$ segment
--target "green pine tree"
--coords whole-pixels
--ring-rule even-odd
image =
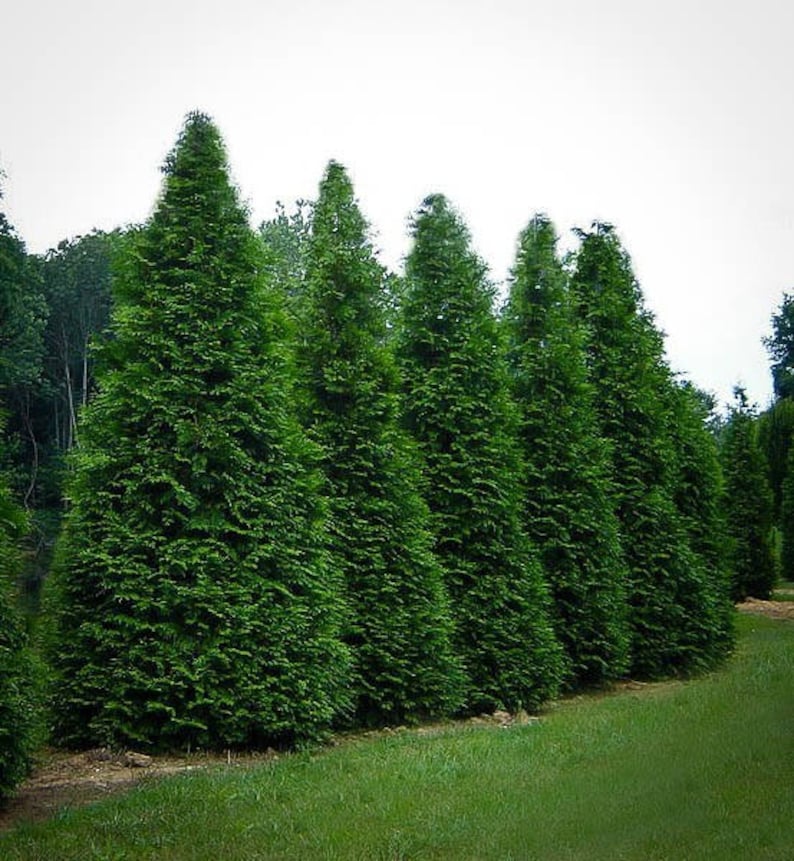
[[[571,305],[565,273],[556,253],[557,236],[551,221],[537,214],[521,234],[504,317],[515,396],[520,410],[520,437],[523,449],[525,528],[539,550],[554,600],[556,629],[570,661],[571,685],[596,684],[621,676],[628,667],[628,635],[625,584],[627,571],[620,542],[610,476],[610,449],[599,435],[593,388],[587,377],[585,338]]]
[[[685,516],[679,511],[675,498],[678,475],[671,393],[675,383],[664,358],[663,339],[646,309],[628,257],[610,225],[597,224],[592,232],[584,233],[571,285],[581,317],[589,331],[589,361],[602,433],[610,440],[613,454],[613,476],[623,544],[629,568],[628,586],[630,610],[632,673],[652,677],[703,669],[722,656],[723,618],[719,582],[693,548]]]
[[[716,438],[709,428],[716,404],[712,396],[696,389],[692,384],[684,381],[676,384],[668,390],[671,401],[672,431],[675,459],[673,478],[673,500],[684,524],[691,548],[703,565],[707,579],[708,612],[712,619],[713,629],[703,656],[707,664],[719,660],[732,648],[734,641],[733,611],[729,556],[727,549],[729,541],[723,502],[724,480]]]
[[[794,446],[791,446],[789,451],[788,466],[782,486],[781,498],[780,534],[781,540],[780,563],[780,576],[787,581],[794,581]],[[767,587],[770,594],[774,584],[774,580],[770,583],[767,575],[766,582],[759,584],[761,592]]]
[[[112,338],[102,349],[99,392],[84,414],[68,492],[70,506],[57,554],[54,601],[59,613],[52,658],[59,677],[53,695],[58,740],[70,744],[148,745],[156,748],[254,746],[311,738],[324,731],[347,702],[348,652],[339,640],[339,580],[326,565],[317,453],[301,431],[290,402],[293,370],[281,342],[282,312],[275,294],[260,283],[261,249],[229,178],[225,152],[218,130],[204,114],[191,113],[164,167],[164,186],[154,214],[128,254],[120,275]]]
[[[762,599],[769,598],[775,583],[776,573],[771,539],[773,522],[773,497],[767,476],[765,460],[758,443],[755,411],[748,402],[744,390],[738,386],[734,391],[735,400],[723,438],[720,452],[725,479],[724,502],[730,541],[730,564],[732,579],[732,598],[740,602],[749,596]],[[784,482],[783,507],[786,511],[786,491]]]
[[[349,178],[342,166],[331,161],[320,186],[307,258],[305,351],[309,388],[309,422],[314,438],[321,444],[331,503],[331,538],[334,558],[345,576],[350,610],[347,635],[356,663],[357,718],[365,724],[396,723],[449,714],[461,704],[463,674],[450,649],[451,617],[440,567],[433,554],[428,511],[420,493],[418,461],[408,436],[399,426],[399,380],[395,361],[387,342],[385,272],[375,259]]]
[[[782,526],[782,511],[783,489],[788,473],[788,467],[792,440],[794,440],[794,397],[781,397],[759,416],[757,422],[758,441],[766,460],[768,477],[773,494],[774,506],[774,520]]]
[[[520,460],[515,436],[516,412],[509,393],[509,379],[493,310],[493,289],[487,284],[485,267],[470,248],[469,234],[458,216],[441,195],[426,198],[414,221],[414,245],[408,259],[399,352],[405,379],[407,425],[419,443],[425,459],[426,496],[433,516],[437,552],[445,570],[456,625],[455,642],[469,675],[468,706],[469,710],[534,708],[556,692],[563,670],[562,652],[549,619],[549,595],[535,551],[521,528]]]

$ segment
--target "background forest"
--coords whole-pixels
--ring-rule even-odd
[[[560,259],[555,226],[543,214],[532,215],[520,237],[506,296],[499,296],[455,206],[440,194],[422,200],[411,220],[412,247],[401,275],[381,266],[345,168],[330,162],[316,195],[252,230],[229,171],[221,135],[207,116],[191,113],[163,167],[163,188],[150,220],[139,226],[66,240],[44,256],[32,255],[0,212],[0,576],[0,795],[7,794],[26,772],[35,744],[138,746],[152,750],[289,746],[317,739],[336,727],[391,725],[499,709],[534,710],[561,691],[602,685],[626,676],[654,679],[709,670],[731,652],[733,601],[769,595],[777,578],[794,579],[794,296],[784,295],[767,341],[776,398],[761,414],[740,389],[726,415],[692,382],[675,377],[616,228],[601,222],[579,233],[579,250]]]

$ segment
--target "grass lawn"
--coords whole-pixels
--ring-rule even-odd
[[[566,859],[720,859],[791,859],[794,855],[794,623],[742,615],[738,620],[740,638],[736,655],[722,671],[694,681],[645,686],[614,695],[573,698],[553,705],[538,723],[504,729],[467,726],[408,732],[345,743],[329,750],[286,757],[254,769],[224,768],[159,780],[97,805],[64,813],[47,823],[20,826],[0,838],[1,859],[213,859]]]

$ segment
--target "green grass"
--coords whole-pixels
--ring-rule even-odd
[[[788,581],[780,581],[777,585],[772,594],[771,599],[777,601],[794,601],[794,582]]]
[[[555,705],[538,724],[505,729],[465,727],[358,740],[327,751],[300,754],[248,770],[231,768],[167,778],[93,807],[67,812],[44,824],[21,826],[0,840],[2,859],[268,859],[640,859],[791,859],[794,842],[794,624],[741,616],[738,652],[724,670],[694,681],[657,685],[612,696],[579,698]]]

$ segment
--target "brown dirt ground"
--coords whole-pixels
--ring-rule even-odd
[[[794,620],[794,601],[790,600],[786,601],[771,601],[749,598],[744,602],[737,605],[738,612],[763,615],[776,619]],[[782,593],[790,594],[790,590],[778,590]]]
[[[233,754],[194,754],[182,756],[160,756],[148,757],[127,753],[114,753],[102,748],[76,753],[47,749],[39,753],[32,775],[22,783],[15,794],[0,811],[0,833],[20,822],[37,821],[47,819],[63,809],[85,805],[127,790],[144,781],[178,773],[215,766],[243,766],[261,763],[277,756],[273,751],[243,755]]]
[[[258,764],[278,756],[274,751],[248,754],[210,754],[202,753],[180,756],[159,756],[143,759],[144,764],[135,764],[138,754],[115,753],[102,749],[73,753],[48,749],[40,753],[32,775],[19,787],[15,795],[0,811],[0,833],[18,823],[48,819],[62,809],[88,804],[127,790],[144,781],[191,770],[222,766],[231,767]],[[776,619],[794,620],[794,601],[767,601],[750,599],[736,606],[739,612],[764,615]],[[521,720],[498,711],[495,715],[469,719],[468,723],[503,727],[518,723],[536,722],[537,718],[525,716]],[[671,683],[646,684],[628,681],[615,686],[613,693],[628,691],[651,690]],[[356,735],[377,735],[395,730],[380,730]],[[437,727],[419,728],[418,733],[438,731]],[[344,743],[344,736],[334,740],[333,744]]]

